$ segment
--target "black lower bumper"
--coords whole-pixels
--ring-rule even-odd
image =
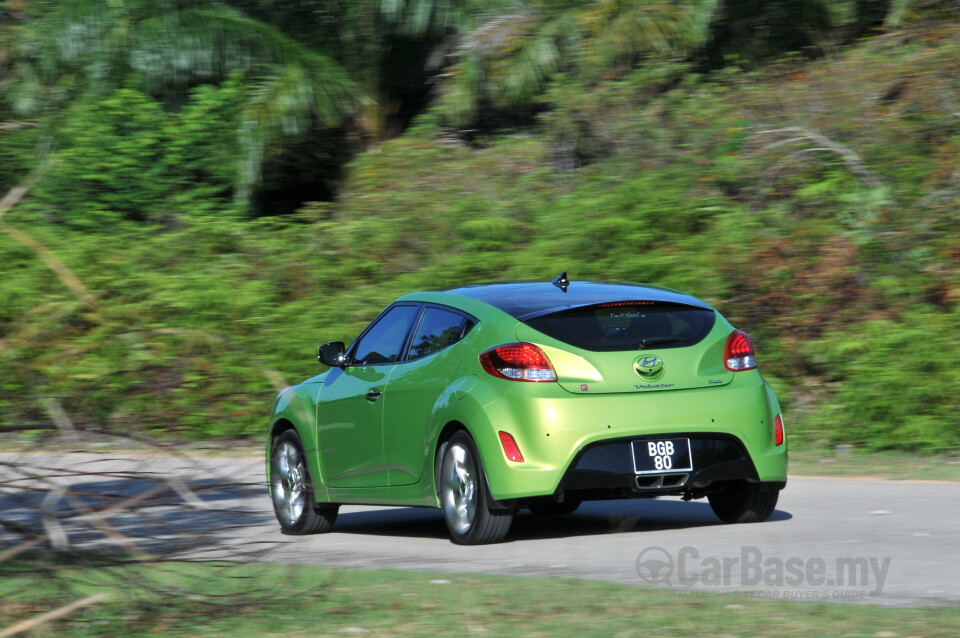
[[[577,455],[561,481],[558,492],[578,492],[586,499],[648,496],[685,493],[706,490],[715,482],[734,480],[759,481],[756,469],[745,448],[737,437],[724,434],[672,434],[607,440],[587,446]],[[659,474],[635,474],[632,442],[637,441],[661,439],[665,437],[689,439],[692,458],[692,470]]]

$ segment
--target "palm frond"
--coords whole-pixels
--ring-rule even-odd
[[[558,69],[566,47],[576,39],[577,28],[574,20],[566,14],[550,20],[539,14],[525,11],[497,16],[483,24],[464,38],[456,55],[457,60],[441,90],[440,109],[446,120],[455,126],[464,127],[476,118],[481,104],[488,103],[501,108],[514,108],[526,106],[530,100],[541,92],[545,84]]]
[[[358,96],[358,91],[347,75],[333,59],[308,48],[273,27],[227,7],[178,11],[175,15],[158,15],[140,23],[130,53],[130,67],[140,75],[150,92],[158,92],[168,85],[179,88],[200,82],[218,81],[236,70],[249,71],[262,66],[275,64],[298,65],[323,78],[333,101],[351,95]]]
[[[718,5],[718,0],[690,0],[683,2],[605,0],[596,10],[598,30],[589,45],[595,58],[592,63],[600,68],[621,67],[629,69],[641,58],[652,55],[685,56],[701,46],[707,39],[710,21]]]
[[[248,99],[243,109],[239,137],[242,155],[239,160],[236,196],[241,202],[248,199],[255,184],[259,182],[261,167],[269,149],[280,148],[284,139],[302,137],[318,123],[330,128],[339,125],[345,116],[355,114],[360,101],[353,92],[343,91],[343,82],[330,85],[327,73],[295,64],[289,64],[275,68],[250,88]]]
[[[380,0],[380,12],[389,24],[395,25],[399,32],[409,36],[440,35],[456,29],[462,24],[465,18],[468,3],[463,0]]]
[[[546,15],[525,9],[497,16],[463,37],[456,61],[441,85],[439,104],[444,118],[454,126],[463,127],[476,120],[483,104],[502,109],[529,109],[557,72],[573,68],[588,76],[599,76],[619,68],[627,71],[643,58],[652,55],[686,55],[703,45],[708,35],[709,26],[719,0],[596,0],[585,7],[576,6],[557,15]]]

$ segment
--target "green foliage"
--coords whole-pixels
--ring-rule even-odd
[[[960,347],[960,309],[956,308],[950,314],[921,308],[904,313],[898,321],[884,320],[867,321],[850,330],[837,332],[812,345],[815,361],[823,370],[826,381],[837,389],[821,406],[817,420],[828,437],[835,443],[852,443],[867,449],[902,449],[928,451],[954,451],[960,448],[960,430],[955,426],[957,388],[960,383],[960,371],[954,362]]]
[[[62,130],[62,138],[66,148],[57,154],[44,180],[48,187],[39,187],[36,193],[41,200],[55,208],[55,214],[75,228],[106,228],[120,219],[143,220],[156,216],[157,202],[162,200],[166,186],[163,177],[163,144],[161,133],[164,116],[162,107],[149,97],[132,90],[119,90],[107,98],[80,108],[68,118]]]
[[[72,128],[63,135],[78,138],[76,111],[87,109],[108,112],[119,106],[104,103],[116,98],[118,90],[139,91],[161,101],[168,110],[186,103],[191,89],[202,83],[219,84],[231,77],[244,77],[248,85],[242,118],[230,118],[243,143],[233,157],[233,183],[239,199],[246,204],[259,181],[263,160],[291,139],[302,139],[311,131],[335,127],[356,114],[362,101],[356,84],[331,57],[306,46],[277,29],[224,4],[192,0],[104,2],[97,0],[70,0],[66,2],[35,2],[30,5],[29,16],[11,46],[12,70],[8,88],[0,102],[23,116],[47,117],[55,127],[63,110],[74,114]],[[144,142],[143,155],[134,161],[143,164],[152,163],[150,143]],[[135,150],[132,142],[121,149],[125,157]],[[150,123],[137,120],[143,129]]]
[[[542,10],[520,3],[515,11],[498,14],[462,38],[456,61],[441,89],[438,109],[450,126],[463,128],[504,115],[522,117],[539,109],[541,96],[558,72],[575,73],[589,82],[626,74],[640,59],[652,56],[684,56],[697,49],[706,39],[711,16],[717,5],[716,0],[691,0],[683,2],[647,2],[634,0],[599,1],[565,4],[561,10]]]
[[[3,219],[51,250],[92,291],[93,301],[82,305],[31,248],[0,231],[0,425],[49,420],[39,396],[57,396],[77,423],[110,424],[190,436],[259,436],[270,399],[279,386],[316,374],[315,345],[330,340],[350,341],[383,306],[407,291],[497,279],[552,278],[565,268],[572,278],[645,281],[687,290],[711,303],[753,337],[764,374],[774,379],[795,441],[850,442],[873,448],[956,449],[952,425],[956,376],[948,363],[960,357],[956,338],[960,277],[959,123],[954,97],[960,87],[959,25],[952,23],[913,28],[909,47],[894,38],[875,40],[820,62],[790,58],[756,72],[734,67],[699,75],[691,63],[652,56],[636,68],[588,77],[571,68],[555,74],[538,98],[547,109],[524,130],[474,136],[469,146],[443,128],[444,106],[419,116],[407,133],[352,159],[336,200],[305,205],[298,214],[252,220],[229,214],[233,159],[244,154],[236,133],[250,99],[248,75],[194,88],[174,110],[129,86],[76,105],[63,116],[63,140],[49,156],[31,197]],[[37,161],[28,151],[47,131],[43,127],[1,134],[25,136],[0,147],[0,160],[24,173]],[[545,14],[551,6],[574,10],[585,4],[530,3]],[[888,361],[904,354],[909,358],[905,375]],[[296,150],[327,154],[327,145]]]
[[[53,155],[34,193],[36,204],[53,217],[76,229],[108,231],[122,221],[172,223],[185,214],[229,208],[235,168],[234,159],[239,151],[235,131],[244,95],[239,79],[235,78],[218,87],[206,85],[193,90],[189,101],[179,113],[166,114],[157,101],[132,89],[121,89],[102,99],[80,105],[69,114],[60,128],[61,149]]]

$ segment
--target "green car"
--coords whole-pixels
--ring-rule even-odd
[[[439,507],[454,542],[465,544],[497,543],[507,535],[515,512],[525,508],[540,516],[572,513],[582,501],[681,495],[684,500],[704,498],[724,523],[762,522],[772,514],[786,481],[787,450],[780,407],[775,394],[759,373],[750,339],[704,302],[675,290],[640,284],[569,281],[565,273],[551,281],[486,284],[404,295],[378,315],[349,347],[338,341],[320,346],[318,359],[332,369],[282,391],[273,405],[267,444],[267,476],[274,509],[283,533],[302,534],[330,531],[341,504]]]

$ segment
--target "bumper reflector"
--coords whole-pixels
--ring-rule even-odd
[[[523,462],[524,459],[513,437],[508,433],[500,430],[499,436],[504,452],[508,460],[516,462]]]

